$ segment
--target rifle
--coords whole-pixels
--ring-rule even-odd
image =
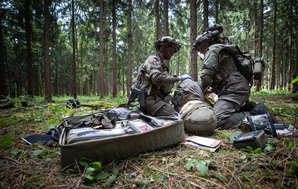
[[[138,97],[140,104],[140,106],[143,107],[145,106],[146,93],[145,89],[141,89],[142,77],[145,71],[144,68],[144,64],[142,64],[139,69],[138,72],[137,76],[133,85],[131,89],[130,95],[128,101],[126,105],[127,108],[129,108],[132,102],[133,103]]]
[[[138,98],[139,98],[141,108],[142,107],[146,106],[145,105],[146,93],[145,89],[139,89],[134,87],[131,89],[131,93],[128,100],[126,107],[129,108],[132,102],[133,103],[137,97]]]

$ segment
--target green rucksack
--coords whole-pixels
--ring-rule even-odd
[[[251,87],[253,83],[254,67],[254,61],[252,57],[250,55],[242,53],[242,52],[237,45],[229,45],[219,44],[215,44],[210,47],[217,50],[218,55],[221,50],[227,50],[236,60],[236,65],[240,73],[247,79],[250,84]]]
[[[253,84],[253,78],[254,72],[253,74],[254,68],[254,61],[252,57],[248,54],[246,54],[242,53],[242,52],[237,45],[226,45],[228,46],[223,49],[227,49],[235,58],[237,63],[236,65],[239,71],[249,82],[252,87]],[[232,49],[229,46],[233,46]]]

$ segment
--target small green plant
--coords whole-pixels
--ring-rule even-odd
[[[43,159],[45,157],[56,157],[54,156],[60,155],[60,153],[59,149],[54,148],[50,148],[45,146],[41,143],[35,143],[32,145],[33,149],[32,154],[33,158],[38,158]]]
[[[246,148],[242,148],[241,151],[242,151],[254,154],[259,154],[263,152],[262,149],[263,148],[254,148],[251,146],[246,146]]]
[[[275,150],[275,149],[271,143],[269,142],[268,142],[263,150],[263,152],[265,152],[269,153]]]
[[[187,162],[185,166],[184,166],[187,171],[189,171],[193,169],[196,169],[200,174],[205,175],[208,173],[208,168],[211,162],[210,160],[198,160],[190,158],[186,160],[188,161]]]
[[[298,161],[292,161],[288,162],[288,163],[290,167],[289,173],[294,175],[298,176]]]
[[[7,149],[11,147],[12,146],[13,136],[14,138],[14,133],[12,132],[7,132],[9,133],[4,134],[6,135],[0,136],[0,147],[3,149]]]
[[[84,166],[84,179],[87,183],[91,183],[95,181],[102,181],[108,178],[108,174],[105,172],[100,169],[102,169],[102,165],[101,162],[96,161],[92,161],[85,158],[82,158],[79,163],[83,168]]]
[[[298,76],[295,76],[297,77],[293,79],[290,83],[290,85],[295,85],[293,84],[298,83]]]

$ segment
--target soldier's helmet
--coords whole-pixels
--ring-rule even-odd
[[[220,37],[220,35],[223,31],[222,25],[216,24],[212,26],[203,31],[203,33],[199,35],[196,39],[195,43],[193,45],[193,50],[198,50],[201,45],[207,42],[210,44],[216,43],[216,41],[218,41]]]
[[[164,36],[162,37],[156,41],[155,41],[154,45],[157,50],[158,50],[160,46],[165,45],[167,45],[173,47],[175,50],[175,52],[178,52],[180,49],[182,45],[176,40],[173,37],[169,36]]]

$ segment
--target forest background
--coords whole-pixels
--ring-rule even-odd
[[[255,0],[251,1],[221,0],[169,0],[141,1],[101,0],[97,1],[33,0],[2,0],[0,7],[1,22],[0,33],[0,95],[15,97],[24,95],[33,96],[44,96],[46,101],[51,101],[53,96],[60,96],[69,95],[75,98],[79,95],[98,95],[102,97],[107,96],[128,95],[132,81],[136,73],[138,65],[144,62],[148,55],[154,53],[153,42],[162,36],[170,35],[182,42],[183,46],[182,50],[173,57],[171,62],[171,72],[176,75],[188,73],[199,82],[202,62],[197,57],[197,53],[190,50],[196,36],[209,26],[218,23],[222,25],[224,29],[223,35],[239,46],[244,52],[248,52],[254,57],[262,57],[265,62],[266,67],[261,86],[256,86],[255,90],[266,89],[285,89],[293,92],[297,91],[297,85],[288,85],[298,74],[298,12],[297,0]]]

